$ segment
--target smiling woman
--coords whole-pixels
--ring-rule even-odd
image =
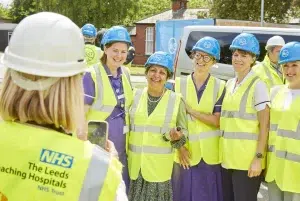
[[[107,121],[109,126],[108,137],[114,144],[119,155],[119,158],[123,165],[123,178],[127,187],[129,186],[129,182],[127,166],[126,146],[126,133],[128,133],[129,127],[129,118],[128,113],[132,100],[133,94],[128,69],[123,66],[124,62],[126,61],[128,46],[131,45],[131,40],[129,34],[125,28],[120,26],[114,26],[107,30],[100,43],[104,45],[104,53],[101,59],[101,62],[91,67],[87,73],[85,74],[83,79],[85,95],[85,108],[88,120],[94,120]]]
[[[269,190],[268,192],[270,200],[278,200],[287,201],[291,200],[296,201],[300,201],[300,184],[299,180],[293,178],[299,178],[299,171],[300,165],[299,161],[300,157],[300,151],[299,147],[300,143],[299,139],[300,131],[300,117],[299,113],[300,97],[300,42],[290,42],[283,46],[280,52],[279,59],[279,64],[282,65],[284,77],[288,80],[288,85],[276,86],[271,89],[271,117],[270,115],[271,127],[269,138],[268,166],[266,180],[270,183],[268,184]]]
[[[209,74],[212,67],[220,58],[220,47],[219,43],[215,38],[209,37],[202,37],[193,47],[191,57],[194,70],[193,73],[185,78],[176,78],[176,82],[175,91],[182,94],[182,97],[186,105],[186,109],[188,114],[188,146],[179,151],[179,157],[175,159],[173,178],[173,183],[174,201],[191,201],[191,197],[203,201],[223,201],[222,193],[221,170],[219,155],[219,142],[220,138],[219,131],[219,124],[221,107],[225,92],[225,82],[218,79]],[[185,156],[188,152],[188,163],[185,163]]]
[[[180,95],[168,90],[164,87],[167,80],[173,73],[173,61],[170,55],[164,52],[157,52],[149,57],[145,65],[146,69],[146,76],[148,84],[146,88],[137,90],[134,96],[134,100],[130,112],[131,129],[129,134],[128,143],[128,155],[129,173],[131,181],[130,183],[129,200],[134,201],[173,201],[171,179],[175,149],[181,149],[186,141],[185,135],[187,134],[186,115],[184,104],[181,99]]]
[[[226,83],[226,93],[222,107],[220,123],[220,130],[222,130],[222,136],[220,145],[221,153],[224,201],[240,200],[247,201],[256,201],[258,192],[262,177],[262,171],[265,167],[265,150],[269,128],[269,92],[266,85],[251,69],[255,62],[256,58],[259,54],[259,43],[254,35],[247,33],[242,33],[235,37],[230,46],[232,52],[232,64],[237,76]]]

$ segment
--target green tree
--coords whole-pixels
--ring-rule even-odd
[[[10,18],[9,14],[9,10],[8,9],[4,7],[2,3],[0,3],[0,16],[2,19],[6,19]]]
[[[171,9],[171,1],[169,0],[139,0],[138,2],[139,10],[136,17],[137,20],[143,19],[143,18],[163,12],[163,11]]]
[[[15,22],[19,22],[21,20],[25,17],[31,14],[42,11],[50,11],[59,13],[64,15],[68,17],[74,21],[77,25],[81,26],[86,23],[92,23],[98,27],[108,27],[112,25],[119,24],[124,24],[125,19],[136,18],[136,14],[138,9],[138,5],[135,0],[126,0],[126,3],[124,5],[124,0],[14,0],[10,10],[10,14]],[[132,23],[129,19],[126,23]]]
[[[190,0],[188,4],[188,7],[191,8],[208,8],[210,1],[211,0]]]
[[[211,7],[211,16],[215,18],[228,19],[244,20],[248,20],[259,21],[260,19],[261,4],[261,0],[250,0],[252,1],[244,0],[213,0],[213,3]],[[269,22],[283,22],[286,18],[286,12],[290,9],[292,5],[292,1],[272,0],[264,0],[264,21]]]
[[[13,21],[14,22],[18,23],[19,22],[25,17],[32,14],[36,13],[38,3],[37,0],[14,0],[12,3],[11,7],[9,11],[9,15],[10,15]]]
[[[300,18],[300,0],[293,0],[292,8],[291,9],[289,14],[289,18]]]

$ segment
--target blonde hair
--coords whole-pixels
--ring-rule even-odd
[[[76,125],[81,125],[84,120],[84,109],[82,79],[81,75],[76,75],[69,77],[60,78],[57,82],[47,89],[42,91],[35,90],[29,91],[18,86],[13,81],[9,70],[8,70],[4,79],[0,97],[0,114],[4,120],[11,121],[20,121],[21,123],[34,122],[39,125],[51,125],[57,128],[63,127],[67,131],[77,131]],[[19,72],[21,76],[30,80],[35,81],[47,78],[41,76],[31,75]]]

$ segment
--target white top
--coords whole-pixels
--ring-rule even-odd
[[[253,100],[253,107],[254,107],[256,111],[260,111],[266,108],[267,104],[270,108],[270,102],[269,91],[267,85],[261,80],[259,80],[255,86],[255,90]],[[230,81],[236,83],[234,86],[233,84],[231,88],[229,88],[227,87],[228,92],[232,94],[234,94],[240,86],[242,86],[245,82],[248,79],[254,74],[255,74],[253,70],[251,70],[240,83],[237,83],[237,76]]]
[[[288,110],[290,107],[292,103],[295,99],[300,97],[300,89],[288,89],[285,91],[284,98],[285,96],[283,110]]]
[[[126,193],[126,187],[124,181],[122,181],[119,186],[117,190],[116,195],[115,201],[128,201],[128,199]]]

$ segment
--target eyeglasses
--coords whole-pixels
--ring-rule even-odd
[[[198,60],[202,59],[205,63],[207,63],[211,61],[212,60],[214,59],[210,56],[206,55],[201,55],[200,53],[196,53],[195,55],[194,53],[194,58]]]

